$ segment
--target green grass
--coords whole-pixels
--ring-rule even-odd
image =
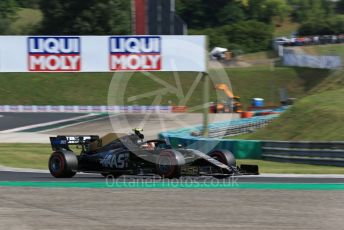
[[[258,160],[237,160],[237,164],[255,164],[259,166],[260,173],[279,173],[312,174],[343,174],[344,172],[344,167],[324,166],[320,166],[303,164],[283,163],[274,162],[270,161]]]
[[[256,133],[235,137],[241,139],[270,140],[296,140],[343,141],[344,139],[344,96],[344,88],[340,89],[327,91],[308,96],[302,99],[272,123],[266,127],[257,131]]]
[[[12,34],[20,35],[25,35],[30,34],[32,30],[39,26],[39,25],[43,18],[42,12],[38,9],[20,8],[19,8],[17,12],[16,19],[11,25],[11,28]]]
[[[0,144],[0,165],[12,167],[25,168],[48,169],[48,160],[52,151],[49,144]],[[318,166],[299,164],[279,163],[267,161],[259,160],[238,160],[238,164],[258,164],[260,169],[260,173],[310,173],[335,174],[344,173],[344,168],[342,167]]]
[[[48,165],[48,160],[50,155],[52,151],[49,145],[45,144],[0,144],[0,165],[8,166],[11,167],[28,168],[43,169],[47,169]]]
[[[109,89],[112,78],[112,73],[4,73],[0,73],[0,104],[47,105],[106,105],[108,102],[108,93],[110,89],[113,93],[114,88]],[[284,88],[288,90],[290,97],[302,98],[308,91],[325,80],[330,75],[329,71],[297,68],[286,68],[252,67],[250,68],[234,68],[226,69],[227,73],[232,85],[234,94],[241,96],[242,102],[248,106],[252,97],[261,97],[265,99],[266,103],[279,104],[279,88]],[[124,89],[123,95],[118,91],[114,92],[115,96],[113,103],[118,105],[125,104],[149,105],[154,104],[155,95],[148,97],[129,101],[128,99],[134,96],[140,95],[165,88],[158,81],[163,81],[177,88],[178,85],[173,73],[167,72],[154,73],[154,80],[140,73],[130,74],[125,74],[121,76],[116,75],[115,79],[121,79],[117,85],[120,89]],[[197,73],[184,72],[180,72],[179,77],[182,90],[182,94],[171,91],[163,95],[160,101],[155,102],[155,104],[166,105],[178,105],[188,92],[192,83],[196,80]],[[195,89],[186,105],[191,106],[196,106],[202,104],[202,83],[200,82]],[[217,95],[214,87],[211,87],[210,101],[217,101]],[[219,100],[225,99],[225,95],[221,92],[218,93]],[[209,75],[213,77],[212,70]]]
[[[272,69],[273,68],[263,67],[257,68],[233,69],[229,69],[229,77],[232,83],[234,94],[241,96],[242,101],[246,107],[250,105],[251,98],[259,97],[264,98],[267,105],[279,105],[280,101],[279,93],[279,89],[283,88],[287,90],[289,97],[301,98],[307,94],[309,90],[315,87],[327,78],[330,74],[330,72],[326,70],[320,70],[301,68],[285,68],[281,67]]]
[[[247,65],[256,66],[270,66],[275,62],[274,58],[275,59],[278,57],[275,51],[262,51],[260,52],[244,54],[243,54],[237,57],[237,59],[239,62],[243,62],[249,64]]]

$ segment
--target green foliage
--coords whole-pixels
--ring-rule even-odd
[[[221,0],[217,0],[215,5],[213,0],[179,0],[177,3],[177,12],[186,22],[191,29],[189,29],[189,34],[204,34],[209,36],[209,41],[210,47],[218,46],[228,48],[232,50],[240,50],[243,52],[253,52],[270,49],[271,39],[273,35],[273,28],[271,24],[273,18],[277,17],[282,21],[289,14],[290,8],[286,0],[240,0],[235,1]]]
[[[252,20],[248,21],[241,21],[237,23],[231,25],[227,25],[215,28],[209,28],[202,30],[189,30],[190,34],[204,34],[209,36],[209,46],[212,47],[219,46],[228,48],[232,50],[240,50],[245,53],[250,52],[255,52],[269,49],[273,32],[273,28],[271,25],[256,21]]]
[[[342,13],[344,13],[344,0],[339,0],[336,5],[336,8],[337,12]]]
[[[40,6],[44,16],[42,24],[41,33],[53,35],[55,34],[78,35],[94,35],[117,34],[128,34],[130,31],[130,1],[124,0],[90,0],[74,1],[52,0],[47,1],[45,0],[41,0]]]
[[[228,4],[223,7],[223,8],[219,10],[218,15],[218,21],[221,25],[228,24],[236,23],[238,22],[246,19],[246,16],[244,11],[240,5],[233,3],[228,3]]]
[[[310,20],[302,24],[299,29],[299,34],[302,35],[326,35],[339,34],[344,33],[344,17],[340,16],[331,16],[333,17],[325,18],[326,19],[321,18]]]
[[[298,22],[303,23],[307,21],[316,20],[321,19],[321,20],[331,16],[334,13],[335,3],[331,1],[325,0],[290,0],[291,4],[295,7],[292,13],[293,18]]]
[[[15,0],[17,3],[18,7],[24,8],[28,8],[35,9],[39,8],[39,4],[40,0]]]
[[[338,34],[344,32],[344,19],[341,15],[335,14],[335,9],[339,12],[344,9],[344,1],[340,1],[336,3],[335,1],[321,0],[290,0],[290,1],[294,8],[292,15],[295,21],[302,23],[299,30],[299,35],[315,35]]]
[[[278,16],[279,17],[281,21],[283,21],[285,17],[289,14],[290,8],[286,1],[284,0],[249,0],[247,8],[246,6],[246,10],[248,17],[248,18],[260,21],[262,22],[271,23],[274,16]]]
[[[13,0],[1,0],[0,3],[0,34],[6,34],[10,33],[10,23],[14,21],[16,12],[16,2]]]
[[[217,27],[228,24],[235,23],[245,20],[255,20],[267,23],[271,23],[272,19],[276,16],[283,20],[286,15],[288,15],[290,8],[286,0],[248,0],[244,1],[234,0],[230,1],[226,0],[217,0],[215,5],[213,0],[177,0],[177,12],[186,22],[191,29],[202,29],[210,27]]]
[[[11,34],[18,35],[22,35],[35,34],[42,20],[42,14],[40,10],[39,9],[27,8],[18,8],[17,12],[16,13],[16,19],[11,23],[10,28]]]
[[[261,22],[255,21],[242,21],[232,26],[227,26],[227,29],[224,31],[229,39],[229,43],[236,46],[240,47],[244,52],[255,52],[263,50],[267,50],[270,46],[273,32],[273,28],[269,25],[265,24]]]

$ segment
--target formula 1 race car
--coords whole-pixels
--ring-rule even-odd
[[[249,174],[258,174],[258,166],[254,165],[242,165],[237,168],[235,159],[232,153],[226,150],[215,150],[207,154],[194,149],[178,148],[173,149],[165,140],[155,140],[143,141],[144,137],[140,130],[134,128],[134,133],[130,134],[122,134],[110,133],[101,138],[95,135],[83,136],[64,136],[50,137],[50,140],[53,152],[49,160],[49,168],[51,175],[57,178],[68,178],[72,177],[78,172],[99,173],[104,176],[118,177],[122,175],[146,175],[157,174],[164,178],[178,178],[181,176],[213,176],[217,178],[225,178],[232,175]],[[78,156],[70,149],[70,145],[76,145],[76,148],[81,150]]]

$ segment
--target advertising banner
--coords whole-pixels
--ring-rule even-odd
[[[153,36],[0,36],[0,72],[99,72],[138,71],[187,71],[206,72],[207,61],[206,44],[206,36],[158,36]]]

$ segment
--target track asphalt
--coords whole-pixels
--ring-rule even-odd
[[[0,113],[0,131],[12,129],[20,127],[39,124],[49,122],[61,120],[68,119],[84,115],[86,115],[82,113]]]
[[[312,176],[313,177],[279,176],[238,176],[225,179],[216,179],[212,177],[183,177],[179,179],[162,179],[156,176],[123,176],[114,180],[113,178],[106,179],[98,174],[79,174],[72,178],[62,179],[54,178],[48,173],[23,172],[0,171],[0,186],[13,187],[43,187],[98,188],[205,188],[248,189],[278,189],[297,190],[301,189],[308,190],[344,190],[344,178],[339,178],[333,177],[329,178]]]

